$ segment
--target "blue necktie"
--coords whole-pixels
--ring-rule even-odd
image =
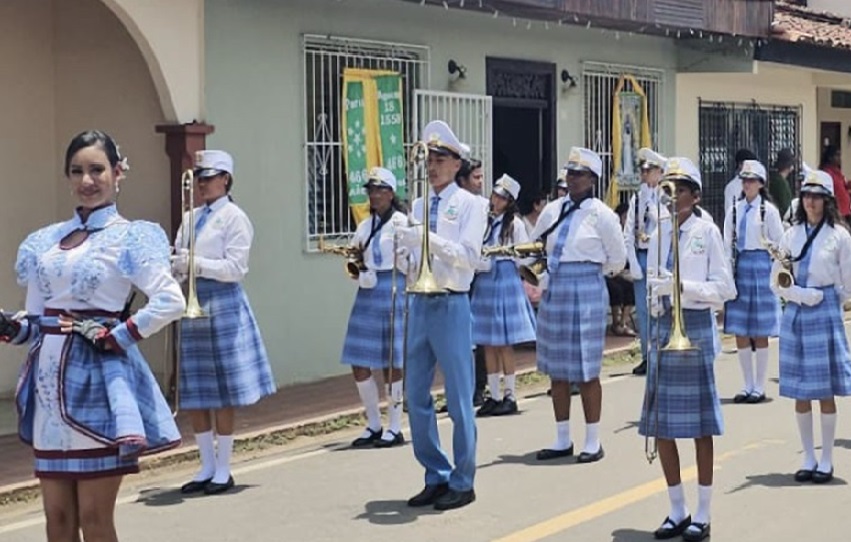
[[[741,251],[745,250],[746,244],[747,224],[749,211],[752,209],[752,205],[749,202],[745,207],[745,211],[741,220],[738,226],[737,249]]]
[[[431,203],[429,211],[429,231],[436,233],[437,229],[438,215],[438,208],[440,197],[434,194],[431,199]]]
[[[487,238],[484,242],[484,245],[487,246],[493,241],[497,234],[498,230],[501,226],[502,220],[492,222],[489,233]]]
[[[383,262],[382,250],[381,252],[380,242],[382,231],[378,230],[373,237],[371,244],[372,252],[374,263],[376,267],[380,267]]]
[[[805,256],[800,260],[796,277],[795,283],[802,287],[807,287],[808,275],[808,271],[813,250],[812,244]],[[807,236],[809,236],[811,232],[811,227],[807,224],[805,227]]]
[[[200,215],[196,221],[195,226],[195,233],[197,236],[202,228],[206,223],[208,218],[211,213],[211,209],[209,206],[205,206],[201,212]]]
[[[560,263],[560,259],[565,246],[573,214],[571,214],[564,219],[561,225],[552,256],[548,258],[547,264],[549,273],[554,274]],[[562,213],[565,213],[569,209],[570,203],[569,201],[562,206]]]

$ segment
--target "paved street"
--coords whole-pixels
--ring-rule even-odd
[[[174,541],[366,541],[373,542],[478,541],[521,542],[566,540],[634,542],[648,540],[668,511],[667,497],[658,462],[648,466],[636,428],[643,391],[643,379],[622,375],[629,367],[612,368],[604,383],[604,410],[601,433],[607,457],[600,463],[582,466],[570,461],[539,463],[534,458],[535,451],[550,444],[555,432],[549,402],[542,388],[525,392],[520,416],[480,420],[476,503],[464,509],[444,513],[406,508],[404,501],[422,487],[422,471],[413,458],[411,446],[388,450],[347,450],[344,446],[355,433],[338,433],[236,465],[237,491],[220,497],[183,498],[173,490],[186,478],[188,469],[128,479],[118,512],[121,542]],[[726,434],[716,441],[717,469],[713,505],[713,541],[748,540],[752,542],[794,540],[847,540],[847,511],[851,509],[851,495],[845,480],[851,476],[851,442],[845,402],[841,403],[835,460],[837,477],[829,486],[797,485],[790,477],[799,465],[799,444],[790,401],[777,398],[776,342],[772,343],[774,363],[768,393],[774,399],[761,405],[733,405],[730,399],[739,389],[740,375],[735,354],[723,354],[716,371],[724,404]],[[32,508],[0,512],[0,541],[16,542],[44,541],[40,510]],[[686,442],[682,447],[687,499],[693,512],[697,506],[692,444]],[[448,443],[451,423],[442,418],[441,434]],[[580,448],[584,431],[575,423],[574,438]],[[574,418],[581,419],[579,403],[573,402]],[[816,421],[816,443],[821,441]]]

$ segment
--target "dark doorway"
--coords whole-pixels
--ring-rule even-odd
[[[821,122],[820,129],[820,146],[819,150],[820,152],[830,145],[841,148],[841,122]]]
[[[510,175],[520,183],[522,188],[518,203],[521,213],[528,212],[537,194],[549,191],[556,176],[555,83],[555,64],[509,59],[487,58],[487,92],[493,99],[493,168],[495,179],[504,174]]]

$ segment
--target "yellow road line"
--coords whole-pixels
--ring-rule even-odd
[[[494,542],[536,542],[607,514],[624,508],[658,494],[667,491],[667,486],[663,477],[652,481],[636,486],[617,494],[597,501],[541,522],[493,541]],[[741,448],[727,452],[716,457],[716,470],[718,464],[744,452],[756,449],[776,441],[764,441],[750,444]],[[697,470],[695,465],[682,471],[681,477],[683,482],[689,482],[697,478]]]

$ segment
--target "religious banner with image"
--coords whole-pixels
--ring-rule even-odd
[[[622,74],[614,91],[612,118],[612,171],[606,202],[613,208],[617,206],[620,200],[619,191],[625,188],[637,188],[640,183],[639,166],[637,156],[640,147],[652,147],[646,94],[633,76]],[[631,83],[632,91],[623,90],[627,81]]]
[[[343,74],[342,135],[349,205],[357,223],[369,216],[369,201],[364,188],[369,170],[377,166],[385,167],[394,173],[398,182],[397,194],[404,199],[406,162],[404,146],[404,117],[402,109],[402,87],[400,75],[396,72],[376,70],[345,69]]]

